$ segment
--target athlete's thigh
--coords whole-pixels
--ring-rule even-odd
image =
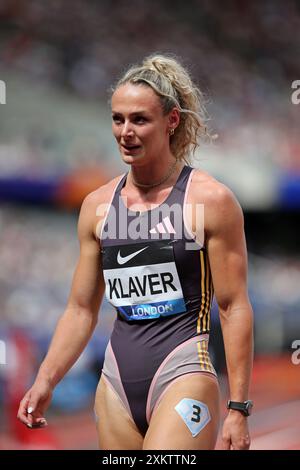
[[[95,400],[95,411],[97,422],[97,430],[98,434],[99,448],[103,450],[110,450],[117,449],[122,450],[126,449],[137,450],[142,448],[143,438],[120,399],[111,386],[101,377],[97,388]]]
[[[196,373],[198,374],[188,374],[181,377],[171,385],[165,393],[156,409],[153,413],[147,433],[144,440],[143,449],[176,449],[180,450],[214,449],[217,437],[219,424],[219,406],[220,396],[218,382],[214,377],[207,374]]]

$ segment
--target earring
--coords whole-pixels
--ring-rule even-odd
[[[171,136],[174,135],[175,129],[173,128],[172,127],[169,131],[169,135]]]

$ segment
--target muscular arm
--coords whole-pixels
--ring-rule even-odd
[[[247,257],[242,210],[230,190],[220,184],[213,197],[213,201],[205,210],[205,222],[208,218],[207,231],[207,246],[213,281],[216,299],[218,303],[225,350],[230,390],[230,399],[234,401],[243,401],[248,398],[249,384],[251,375],[253,356],[253,314],[247,291]],[[226,441],[225,447],[232,445],[236,448],[246,448],[247,444],[241,442],[241,438],[234,436],[229,437],[228,425],[222,439]],[[246,419],[240,412],[230,410],[230,425],[234,422],[246,423]],[[247,431],[241,433],[246,440]],[[235,444],[234,439],[239,442]]]
[[[34,384],[26,394],[21,402],[18,414],[18,418],[25,424],[31,427],[45,422],[43,414],[50,402],[53,389],[79,357],[90,338],[97,323],[99,308],[104,291],[104,282],[102,277],[100,247],[94,235],[93,227],[96,214],[96,201],[95,194],[91,193],[83,202],[78,223],[78,234],[80,245],[80,256],[74,274],[70,293],[66,308],[59,320],[47,354],[41,365]],[[30,413],[32,408],[35,413]]]
[[[47,355],[40,368],[39,375],[45,376],[51,382],[52,386],[56,385],[78,358],[86,345],[92,334],[97,323],[99,309],[104,290],[104,286],[101,269],[100,249],[97,241],[94,236],[92,228],[95,217],[95,211],[91,194],[83,201],[78,223],[78,236],[80,244],[80,256],[74,273],[71,290],[66,308],[58,323]]]

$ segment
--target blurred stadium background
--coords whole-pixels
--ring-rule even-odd
[[[255,314],[255,359],[251,396],[256,404],[250,422],[253,449],[300,449],[300,363],[300,355],[292,346],[300,348],[300,251],[299,246],[300,206],[300,106],[292,102],[292,82],[300,79],[299,55],[300,8],[297,0],[227,1],[191,0],[187,2],[176,0],[87,1],[83,0],[0,0],[0,80],[6,84],[6,104],[0,104],[0,322],[1,357],[0,372],[0,449],[92,449],[97,447],[93,416],[93,398],[114,316],[106,301],[102,305],[99,325],[84,354],[57,388],[48,414],[50,425],[46,430],[30,431],[15,420],[19,400],[31,382],[46,351],[57,320],[65,306],[78,253],[76,230],[78,212],[83,196],[123,170],[110,130],[109,87],[128,65],[155,51],[173,53],[179,56],[188,67],[208,98],[207,106],[211,119],[210,125],[220,137],[199,151],[195,165],[206,169],[235,192],[244,209],[249,256],[249,291]],[[227,391],[221,338],[216,306],[214,306],[211,352],[220,375],[224,415]]]

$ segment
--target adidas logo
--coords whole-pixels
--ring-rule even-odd
[[[162,233],[170,233],[174,234],[176,233],[174,227],[173,227],[169,218],[170,217],[165,217],[161,223],[157,224],[154,228],[150,229],[150,231],[149,232],[153,234]]]

